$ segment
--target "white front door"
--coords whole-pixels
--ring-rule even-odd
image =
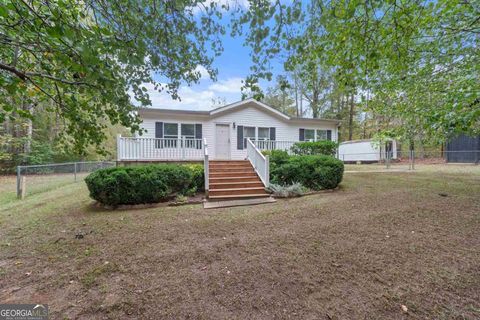
[[[230,128],[228,124],[216,124],[215,147],[215,158],[218,159],[230,159]]]

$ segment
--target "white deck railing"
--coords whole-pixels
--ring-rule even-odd
[[[256,147],[260,150],[283,150],[289,152],[287,153],[291,153],[291,148],[294,144],[298,142],[298,141],[276,140],[254,140],[253,142]]]
[[[208,197],[209,183],[209,161],[208,146],[207,141],[204,137],[203,143],[204,155],[204,176],[205,192]]]
[[[155,160],[172,161],[181,160],[186,161],[190,160],[193,161],[197,160],[200,161],[204,159],[203,143],[202,139],[188,139],[184,138],[180,139],[158,138],[147,138],[125,137],[118,136],[117,141],[117,161],[130,160],[134,160],[138,161],[147,160]]]
[[[265,187],[269,186],[269,156],[264,156],[261,152],[248,137],[247,139],[247,158],[251,163],[258,175],[262,181]]]

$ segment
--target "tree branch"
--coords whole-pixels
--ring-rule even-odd
[[[96,87],[95,86],[86,82],[80,81],[72,81],[64,79],[59,78],[48,74],[46,74],[35,72],[23,72],[9,65],[0,62],[0,69],[2,69],[11,73],[12,73],[24,81],[29,80],[33,77],[39,77],[48,79],[70,85],[84,85],[92,87]]]
[[[2,69],[11,73],[12,73],[24,81],[26,81],[28,78],[26,74],[22,72],[11,66],[4,64],[0,62],[0,69]]]

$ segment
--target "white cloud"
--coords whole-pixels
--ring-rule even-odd
[[[205,83],[191,87],[187,86],[181,86],[178,91],[181,101],[172,99],[170,95],[164,91],[158,92],[151,83],[146,83],[142,85],[147,89],[153,108],[179,109],[188,110],[210,110],[213,104],[213,100],[218,98],[225,99],[227,104],[241,99],[241,94],[242,78],[234,77],[205,86]],[[200,73],[202,73],[204,68],[200,66],[198,68]]]
[[[237,77],[233,78],[230,78],[225,80],[221,80],[209,86],[209,90],[222,93],[241,93],[242,81],[244,79]]]
[[[196,91],[187,86],[181,86],[178,91],[181,100],[174,100],[169,94],[164,91],[158,92],[151,83],[143,84],[147,89],[153,108],[181,109],[202,110],[208,110],[212,104],[212,99],[215,98],[215,93],[210,90],[206,90]]]
[[[195,72],[199,72],[201,77],[200,79],[208,79],[210,76],[207,70],[204,66],[200,65],[197,65],[196,69],[195,67]]]

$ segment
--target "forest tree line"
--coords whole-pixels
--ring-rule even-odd
[[[142,133],[133,100],[140,106],[151,106],[146,82],[177,100],[179,86],[197,84],[201,77],[198,66],[204,67],[213,81],[219,72],[212,64],[222,52],[222,36],[241,37],[251,50],[251,71],[245,82],[245,92],[286,112],[302,116],[343,119],[341,140],[389,136],[397,138],[414,148],[420,143],[439,147],[457,133],[480,134],[480,7],[478,2],[461,0],[413,1],[322,0],[304,1],[246,1],[206,2],[201,0],[175,1],[108,1],[98,0],[78,1],[6,0],[0,8],[0,161],[9,167],[21,163],[38,163],[111,157],[116,133],[122,132]],[[270,60],[282,60],[284,71],[273,87],[264,90],[258,85],[262,79],[272,80],[273,76]]]

